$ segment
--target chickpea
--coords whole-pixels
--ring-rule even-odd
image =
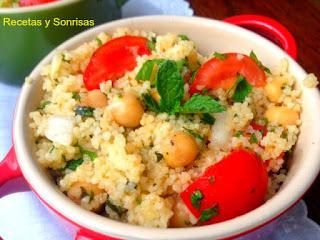
[[[75,182],[70,188],[67,192],[67,196],[73,201],[88,210],[96,212],[100,210],[103,205],[104,201],[106,200],[102,198],[97,199],[97,195],[103,196],[102,194],[106,192],[102,189],[100,189],[97,185],[85,182]],[[89,197],[88,201],[81,201],[87,196]]]
[[[269,122],[273,122],[277,124],[280,124],[284,126],[288,125],[292,125],[296,124],[296,123],[299,118],[299,114],[293,110],[287,107],[278,106],[274,106],[272,107],[271,107],[266,111],[265,116],[268,120]]]
[[[186,133],[181,131],[175,133],[170,137],[168,142],[164,145],[163,150],[164,154],[164,158],[168,166],[172,167],[173,168],[179,167],[183,167],[192,163],[196,158],[199,152],[199,148],[197,143],[193,137]]]
[[[144,109],[141,103],[136,95],[132,93],[127,93],[119,100],[119,104],[117,104],[117,106],[112,109],[112,115],[114,119],[118,124],[123,126],[126,127],[132,127],[130,128],[138,127],[140,123],[140,121],[144,112]]]
[[[188,227],[191,225],[190,220],[190,213],[186,206],[182,201],[180,197],[177,197],[175,204],[173,207],[173,215],[170,220],[169,225],[169,227],[175,228],[184,227]]]
[[[81,101],[83,105],[89,106],[95,108],[101,108],[106,106],[107,104],[107,97],[99,90],[91,90],[93,91],[89,91],[86,97]]]
[[[264,86],[264,91],[266,95],[271,102],[277,103],[282,93],[282,87],[285,82],[285,81],[283,78],[279,77],[274,79],[273,80],[266,84],[265,88]]]

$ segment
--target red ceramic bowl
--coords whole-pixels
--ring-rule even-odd
[[[229,238],[243,234],[265,224],[280,215],[300,199],[310,186],[318,174],[320,167],[318,159],[320,155],[320,110],[320,96],[318,90],[304,88],[301,81],[306,77],[306,73],[294,60],[297,54],[295,41],[292,36],[283,26],[271,19],[259,16],[246,15],[230,18],[225,21],[257,31],[280,45],[285,51],[270,41],[252,32],[225,22],[193,17],[152,16],[126,19],[105,24],[76,36],[58,47],[58,49],[70,49],[92,39],[96,35],[103,31],[111,31],[119,27],[135,28],[154,31],[160,33],[172,32],[185,34],[195,41],[200,51],[204,54],[208,54],[214,50],[221,52],[235,52],[248,53],[253,49],[266,66],[272,66],[279,63],[282,58],[287,58],[290,65],[289,71],[297,78],[297,85],[302,91],[302,106],[303,110],[301,116],[302,123],[298,140],[293,156],[289,163],[288,175],[286,180],[277,194],[261,206],[251,212],[230,220],[212,225],[178,229],[158,229],[131,225],[111,220],[85,210],[72,202],[62,193],[58,189],[38,164],[34,155],[30,131],[28,124],[28,113],[36,108],[42,97],[40,74],[41,68],[50,62],[54,53],[50,54],[40,62],[30,75],[33,83],[24,83],[16,108],[14,123],[14,146],[0,166],[0,185],[12,178],[23,175],[31,188],[48,208],[59,216],[65,223],[77,230],[76,239],[173,239],[177,240],[204,239],[216,239]]]

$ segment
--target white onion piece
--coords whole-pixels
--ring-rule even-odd
[[[211,130],[212,132],[210,141],[210,145],[213,146],[215,145],[223,148],[226,147],[231,137],[230,120],[230,119],[227,112],[224,112],[220,113],[215,113],[214,116],[216,120]]]
[[[47,128],[45,132],[45,136],[51,141],[59,143],[63,145],[71,145],[71,144],[73,140],[73,135],[74,119],[73,117],[52,115],[54,116],[48,117]]]

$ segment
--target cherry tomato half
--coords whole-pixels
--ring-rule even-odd
[[[182,199],[194,216],[201,219],[205,211],[211,208],[215,207],[217,212],[210,219],[199,224],[211,224],[227,220],[239,216],[256,208],[264,202],[267,190],[268,180],[267,170],[262,161],[256,154],[245,150],[237,150],[232,152],[226,157],[206,170],[204,174],[193,183],[184,191],[180,193]],[[202,196],[198,206],[196,207],[192,200],[196,191]]]
[[[259,67],[257,63],[248,56],[242,54],[234,53],[225,53],[226,59],[213,58],[208,61],[201,66],[197,73],[193,82],[190,87],[190,93],[192,94],[200,91],[204,88],[209,89],[215,89],[219,88],[228,89],[232,87],[235,84],[238,73],[244,76],[250,84],[256,87],[263,87],[266,83],[266,75],[264,71]]]
[[[32,6],[39,5],[43,4],[58,1],[56,0],[20,0],[19,2],[19,6],[21,7]]]
[[[84,73],[84,84],[88,90],[99,89],[99,84],[104,81],[109,80],[115,81],[124,75],[126,71],[132,70],[137,66],[136,59],[137,56],[146,55],[144,54],[150,55],[151,53],[147,45],[147,38],[134,36],[123,36],[111,40],[106,43],[95,51]]]

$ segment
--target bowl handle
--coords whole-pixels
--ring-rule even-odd
[[[229,18],[225,18],[224,21],[232,24],[240,26],[253,31],[265,37],[278,45],[286,51],[293,59],[297,60],[297,45],[295,40],[293,36],[288,29],[278,22],[271,18],[263,16],[257,15],[237,15]]]
[[[22,176],[22,174],[16,159],[16,155],[14,149],[14,147],[11,147],[11,148],[5,157],[0,163],[0,187],[5,183],[10,180]]]

